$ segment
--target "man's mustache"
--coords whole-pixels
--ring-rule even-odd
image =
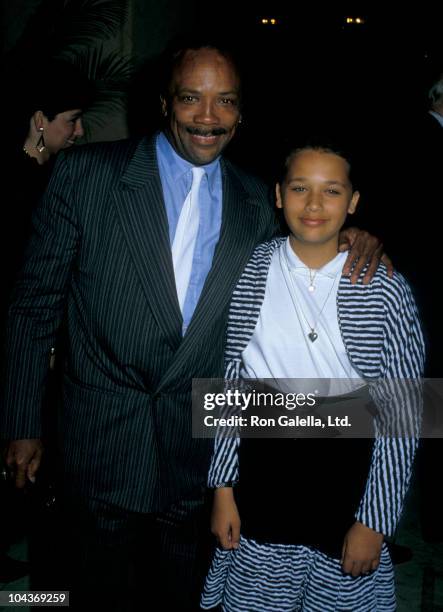
[[[187,127],[186,129],[189,134],[193,135],[206,137],[209,136],[217,136],[227,134],[227,130],[225,128],[221,127],[215,128],[208,130],[203,130],[199,128],[191,127]]]

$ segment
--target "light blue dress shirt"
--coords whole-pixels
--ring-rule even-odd
[[[199,200],[200,222],[193,257],[191,275],[183,307],[183,336],[188,327],[199,299],[207,276],[210,270],[216,245],[219,239],[222,217],[222,178],[219,157],[211,163],[201,167],[205,169],[205,175],[202,180],[199,192]],[[160,133],[157,138],[156,149],[158,163],[169,228],[169,239],[172,246],[178,221],[182,207],[192,185],[192,164],[179,156],[175,151],[164,134]]]

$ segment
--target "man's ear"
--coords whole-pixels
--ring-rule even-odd
[[[281,188],[279,183],[277,183],[275,188],[276,202],[276,207],[282,209],[283,207],[282,197],[281,194]]]
[[[357,207],[360,197],[360,193],[357,191],[355,191],[352,196],[351,201],[348,208],[348,214],[353,214],[355,211]]]

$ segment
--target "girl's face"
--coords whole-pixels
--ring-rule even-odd
[[[349,179],[349,169],[348,162],[336,154],[306,149],[295,155],[291,162],[284,182],[276,187],[277,207],[283,209],[286,221],[294,238],[305,243],[331,246],[338,243],[338,235],[348,213],[352,214],[355,210],[359,199],[359,192],[353,192]]]

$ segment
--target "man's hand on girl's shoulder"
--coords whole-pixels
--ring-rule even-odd
[[[349,251],[347,259],[343,268],[343,275],[350,275],[351,283],[356,283],[364,267],[368,265],[363,280],[363,284],[368,284],[376,272],[381,262],[387,267],[387,274],[391,279],[394,273],[394,268],[391,260],[383,251],[383,245],[378,238],[363,230],[352,227],[341,231],[339,237],[339,252]]]

